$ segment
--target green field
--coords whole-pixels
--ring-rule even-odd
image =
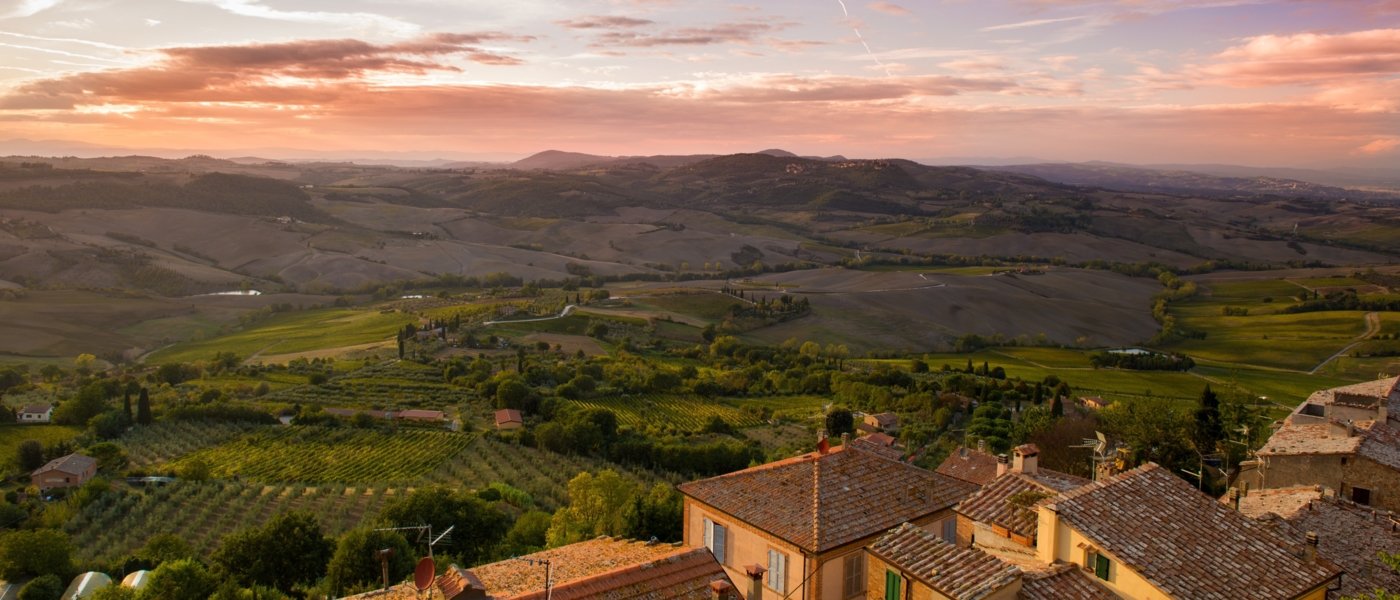
[[[696,432],[701,430],[712,416],[718,416],[734,427],[750,427],[762,424],[757,411],[766,407],[775,412],[804,415],[821,413],[821,408],[829,399],[815,396],[781,396],[754,398],[726,398],[716,399],[695,395],[653,394],[634,395],[569,401],[581,407],[607,409],[617,415],[620,424],[642,431],[664,424],[679,432]]]
[[[395,432],[344,428],[271,426],[219,445],[195,451],[172,463],[169,467],[177,471],[199,461],[209,465],[212,478],[238,477],[248,481],[395,485],[418,482],[470,443],[472,437],[466,434],[405,428]]]
[[[17,471],[17,450],[20,444],[27,440],[36,440],[46,446],[59,442],[70,440],[78,436],[81,432],[80,428],[56,425],[40,425],[0,424],[0,471],[7,474]]]
[[[218,352],[231,352],[245,359],[258,354],[282,354],[343,347],[375,342],[392,341],[397,330],[407,324],[418,322],[417,317],[402,312],[384,312],[374,309],[317,309],[276,315],[238,332],[198,341],[180,343],[158,351],[147,358],[150,363],[188,362],[211,359]]]

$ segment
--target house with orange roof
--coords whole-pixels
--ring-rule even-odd
[[[358,600],[573,600],[588,598],[606,598],[610,600],[737,600],[738,593],[733,582],[707,549],[611,538],[605,536],[516,558],[466,569],[453,565],[435,579],[430,587],[420,594],[411,582],[351,597]]]
[[[1038,521],[1036,504],[1040,501],[1089,484],[1091,480],[1038,467],[1039,449],[1033,444],[1026,444],[1013,449],[1013,461],[998,461],[998,476],[957,506],[959,543],[975,547],[1015,564],[1036,565],[1036,547]]]
[[[963,480],[981,486],[988,484],[998,476],[998,460],[996,456],[985,451],[985,447],[980,444],[978,448],[974,449],[965,447],[960,447],[949,455],[934,471],[941,474]]]
[[[734,581],[745,581],[754,573],[762,578],[762,597],[798,600],[842,600],[865,593],[867,585],[865,548],[891,529],[907,522],[952,542],[956,536],[956,522],[953,507],[977,489],[973,484],[907,464],[872,444],[847,443],[828,451],[819,451],[707,479],[681,484],[678,488],[683,496],[684,546],[708,548]],[[745,599],[755,594],[745,591]]]

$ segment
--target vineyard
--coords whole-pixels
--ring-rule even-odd
[[[73,439],[79,435],[80,430],[73,427],[54,425],[42,425],[0,424],[0,473],[8,473],[17,469],[17,449],[24,440],[36,440],[46,446]]]
[[[605,469],[612,469],[634,480],[648,485],[663,480],[678,482],[678,477],[663,476],[647,470],[626,468],[602,460],[557,454],[528,447],[510,444],[489,438],[482,438],[473,442],[427,478],[428,483],[479,489],[495,482],[502,482],[527,492],[532,496],[536,504],[546,511],[552,511],[567,503],[567,482],[584,470],[595,472]]]
[[[157,423],[132,429],[121,438],[120,442],[126,451],[131,467],[150,468],[203,449],[224,443],[264,426],[250,423],[232,423],[224,422],[210,423],[194,421],[162,421]]]
[[[201,460],[210,467],[210,476],[216,478],[239,478],[259,482],[285,482],[396,485],[413,483],[432,472],[470,443],[472,436],[452,432],[409,429],[392,432],[376,430],[298,426],[264,429],[216,446],[195,451],[171,464],[175,471]]]
[[[317,516],[327,533],[336,535],[377,514],[384,502],[404,490],[381,487],[307,486],[303,484],[267,486],[242,482],[213,481],[209,482],[182,482],[102,496],[87,506],[63,527],[71,536],[78,561],[107,561],[131,554],[157,534],[176,533],[204,556],[210,554],[226,534],[245,527],[263,524],[279,513],[295,510],[308,510]]]
[[[372,407],[427,408],[444,409],[460,402],[464,392],[443,382],[442,372],[438,369],[406,361],[399,361],[371,365],[351,372],[319,385],[303,385],[266,395],[265,400],[293,404],[314,404],[350,407]]]
[[[642,431],[659,427],[683,433],[700,431],[712,417],[718,416],[734,427],[749,427],[763,424],[759,414],[763,409],[801,415],[820,413],[825,399],[813,396],[788,396],[735,399],[715,399],[697,395],[655,394],[634,395],[571,401],[581,407],[608,409],[616,414],[620,424]]]

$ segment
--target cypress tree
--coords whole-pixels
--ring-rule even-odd
[[[148,390],[144,387],[140,390],[138,398],[136,421],[139,424],[146,425],[152,423],[153,420],[151,410]]]
[[[1203,390],[1198,408],[1194,412],[1193,440],[1198,451],[1202,454],[1209,454],[1215,452],[1219,441],[1225,437],[1219,409],[1219,398],[1207,384]]]
[[[128,422],[133,421],[133,416],[130,390],[124,392],[123,397],[123,410]]]

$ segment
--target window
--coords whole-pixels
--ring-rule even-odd
[[[902,578],[898,573],[887,569],[885,576],[885,592],[884,596],[885,600],[900,600],[901,594],[901,588]]]
[[[1109,580],[1111,561],[1103,555],[1095,553],[1095,559],[1094,572],[1099,579],[1107,581]]]
[[[1371,501],[1371,489],[1363,488],[1352,486],[1351,491],[1351,500],[1357,504],[1366,505],[1370,505]]]
[[[942,540],[950,544],[956,545],[957,541],[956,535],[957,527],[956,517],[951,517],[942,522]]]
[[[846,556],[843,560],[843,597],[850,597],[860,595],[865,592],[865,560],[864,551],[859,551]]]
[[[781,594],[786,594],[785,586],[787,578],[786,568],[787,560],[787,556],[779,551],[770,548],[768,551],[768,570],[766,574],[767,582],[768,587]]]
[[[727,538],[727,528],[705,517],[704,522],[704,544],[712,553],[720,564],[727,564],[726,560]]]

